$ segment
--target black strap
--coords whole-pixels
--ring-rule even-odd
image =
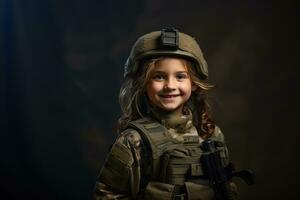
[[[163,49],[172,50],[177,50],[178,48],[179,43],[178,30],[174,28],[165,28],[161,30],[161,41],[162,47]]]
[[[187,196],[185,192],[184,194],[179,194],[174,196],[174,200],[187,200]]]
[[[174,193],[173,196],[173,200],[187,200],[187,194],[185,185],[175,185],[173,192]]]

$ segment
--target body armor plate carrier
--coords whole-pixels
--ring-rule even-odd
[[[213,191],[211,187],[209,187],[209,181],[204,176],[200,159],[203,153],[200,142],[199,136],[183,136],[183,141],[179,141],[172,137],[171,135],[165,127],[159,123],[149,118],[144,118],[130,122],[128,128],[133,128],[139,132],[143,140],[150,149],[152,156],[152,168],[151,177],[149,177],[149,182],[146,187],[144,199],[149,199],[166,200],[177,199],[204,200],[213,198]],[[225,151],[225,147],[221,147],[220,151]]]

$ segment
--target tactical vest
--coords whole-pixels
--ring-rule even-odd
[[[133,128],[139,132],[143,140],[150,149],[152,156],[152,169],[148,184],[145,190],[143,199],[171,200],[175,199],[204,200],[213,199],[213,191],[209,184],[209,180],[205,179],[200,160],[201,156],[203,153],[199,140],[199,136],[182,136],[183,139],[179,141],[172,136],[165,126],[149,118],[143,118],[129,123],[128,128]]]

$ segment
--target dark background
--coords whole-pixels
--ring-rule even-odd
[[[202,48],[209,65],[210,80],[218,86],[211,96],[215,119],[225,134],[232,158],[237,168],[251,168],[257,173],[257,185],[249,187],[237,180],[240,190],[241,199],[299,199],[299,193],[299,116],[299,91],[297,82],[299,75],[298,14],[299,8],[294,1],[267,1],[249,0],[239,1],[193,0],[189,1],[169,0],[131,0],[90,0],[86,1],[72,0],[51,1],[47,0],[0,0],[0,105],[1,113],[0,140],[0,164],[1,174],[0,185],[0,199],[90,199],[95,181],[110,144],[116,135],[115,125],[120,112],[117,95],[122,79],[123,65],[134,41],[142,34],[168,26],[173,26],[195,37]]]

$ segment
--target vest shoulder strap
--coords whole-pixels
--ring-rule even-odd
[[[174,144],[173,138],[171,136],[168,131],[164,126],[150,118],[143,118],[130,122],[127,128],[132,128],[138,131],[141,135],[142,139],[146,142],[147,142],[151,149],[152,153],[153,159],[158,159],[164,152],[169,145]]]

